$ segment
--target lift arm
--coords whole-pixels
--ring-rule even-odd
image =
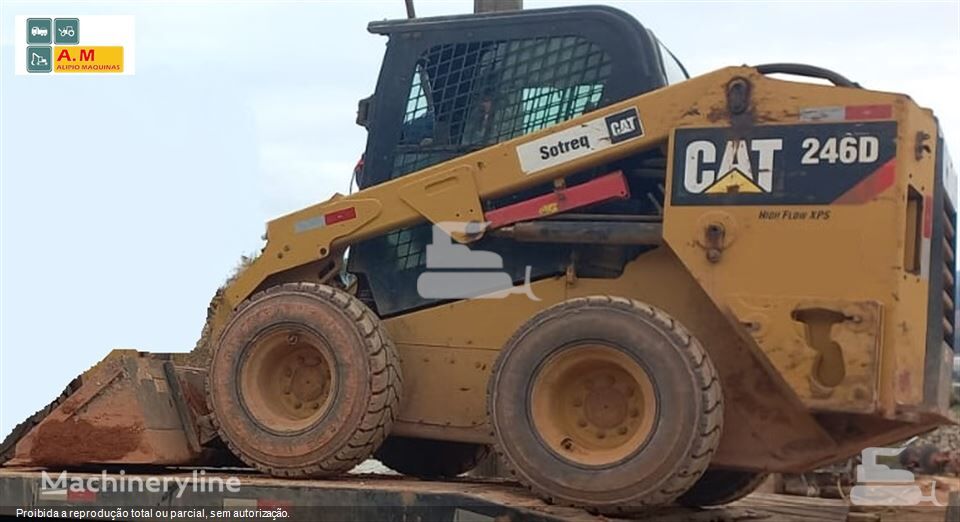
[[[729,67],[611,105],[537,132],[504,142],[363,190],[349,196],[338,195],[329,200],[286,215],[267,223],[267,244],[261,256],[225,289],[226,309],[231,311],[269,276],[329,257],[333,250],[426,220],[433,222],[484,222],[481,201],[512,193],[666,144],[674,127],[711,123],[728,117],[728,84],[739,77],[748,90],[752,82],[767,81],[755,68]],[[464,243],[475,238],[454,234],[455,239]]]

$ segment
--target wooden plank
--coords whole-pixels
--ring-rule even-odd
[[[850,510],[849,505],[842,500],[774,494],[755,493],[729,506],[771,515],[772,519],[794,522],[805,522],[826,521],[845,522]]]

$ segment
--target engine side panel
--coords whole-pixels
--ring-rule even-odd
[[[940,379],[924,368],[940,358],[939,347],[928,352],[927,333],[934,323],[939,333],[943,312],[927,302],[933,287],[939,300],[941,283],[931,274],[943,271],[943,253],[932,247],[936,190],[933,147],[924,148],[919,136],[936,136],[934,117],[904,96],[804,84],[753,82],[748,109],[738,115],[723,110],[709,127],[676,129],[672,137],[664,222],[664,238],[740,334],[753,341],[803,402],[816,411],[869,414],[891,419],[916,419],[918,415],[945,415],[945,404],[924,397],[924,383]]]

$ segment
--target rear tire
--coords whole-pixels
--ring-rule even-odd
[[[769,475],[767,473],[718,469],[710,469],[704,473],[696,483],[689,490],[679,497],[678,503],[686,506],[697,507],[703,507],[724,505],[742,499],[757,489]]]
[[[219,338],[208,375],[208,401],[221,438],[240,459],[260,470],[277,476],[294,477],[326,476],[346,472],[370,456],[386,437],[399,410],[401,378],[397,352],[378,319],[366,306],[349,294],[322,284],[291,283],[272,287],[241,303]]]
[[[723,411],[720,385],[715,369],[697,340],[669,315],[646,304],[622,298],[601,296],[568,300],[544,310],[525,323],[506,344],[497,361],[488,387],[488,411],[496,442],[495,448],[510,474],[546,500],[608,514],[622,514],[672,502],[695,483],[707,467],[720,439]]]
[[[375,458],[391,469],[405,475],[427,479],[450,477],[455,477],[471,470],[489,453],[489,447],[485,445],[461,442],[401,437],[392,436],[387,438],[374,454]]]

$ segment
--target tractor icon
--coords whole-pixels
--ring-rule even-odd
[[[79,18],[56,18],[54,21],[55,38],[54,39],[56,44],[69,45],[75,45],[79,43]]]

